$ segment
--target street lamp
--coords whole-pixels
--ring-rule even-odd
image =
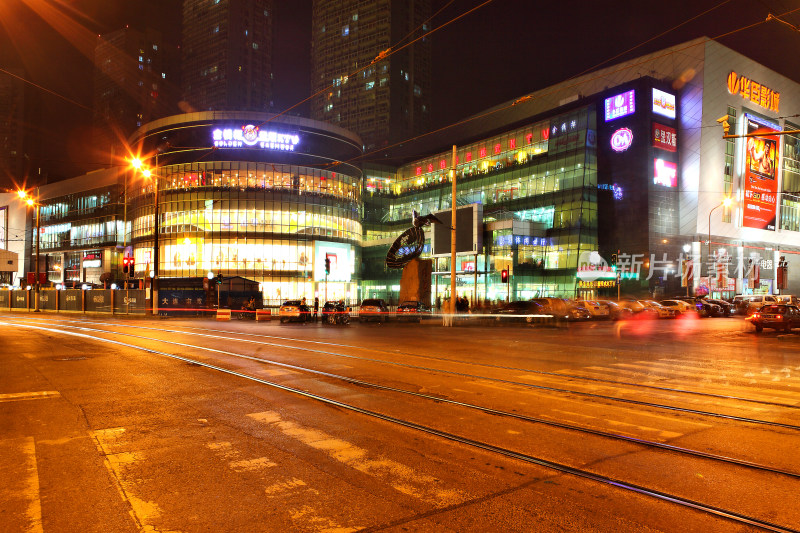
[[[157,169],[158,171],[158,152],[155,153],[155,165],[153,171],[143,166],[142,162],[137,158],[131,159],[131,166],[140,171],[145,178],[152,179],[154,190],[154,245],[153,262],[154,264],[151,285],[151,293],[152,311],[153,315],[158,315],[158,282],[159,260],[159,187]]]
[[[726,197],[723,201],[714,207],[709,211],[708,222],[708,239],[707,243],[708,257],[709,264],[711,259],[711,216],[714,211],[718,208],[722,206],[728,208],[732,205],[733,201],[730,197]],[[713,273],[711,270],[711,266],[709,266],[709,290],[710,292],[711,281],[711,277]]]
[[[37,192],[36,199],[28,195],[27,191],[21,190],[18,191],[18,195],[21,200],[25,201],[28,206],[35,207],[36,211],[35,226],[36,237],[35,244],[35,280],[34,284],[35,296],[35,303],[34,312],[40,312],[39,292],[40,292],[39,270],[40,236],[40,207],[38,189],[37,187]]]

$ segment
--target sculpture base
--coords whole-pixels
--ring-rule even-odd
[[[415,258],[404,266],[400,284],[399,299],[399,303],[406,301],[419,301],[427,305],[431,305],[431,287],[432,261],[428,259],[424,259]]]

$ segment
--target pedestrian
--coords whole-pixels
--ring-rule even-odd
[[[319,306],[319,298],[315,296],[314,303],[314,321],[316,322],[318,318]]]

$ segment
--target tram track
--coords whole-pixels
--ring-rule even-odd
[[[266,364],[275,364],[338,379],[344,379],[354,384],[411,395],[438,402],[445,402],[465,407],[473,408],[492,414],[507,416],[531,422],[548,423],[513,413],[509,413],[437,397],[370,383],[324,372],[215,349],[195,346],[106,330],[97,330],[74,326],[79,331],[71,331],[25,324],[24,326],[42,331],[86,338],[163,356],[248,380],[323,403],[437,437],[496,454],[554,470],[562,473],[580,477],[710,514],[745,525],[756,527],[769,531],[794,532],[798,530],[769,521],[695,500],[572,466],[492,444],[364,408],[234,370],[188,357],[112,339],[99,338],[91,333],[100,333],[137,338],[215,352],[225,355],[244,358]],[[764,471],[798,478],[798,473],[779,471],[766,467]],[[752,468],[762,466],[734,460],[727,463]],[[727,458],[700,455],[700,457],[719,461]],[[668,447],[671,452],[687,453],[676,447]],[[641,444],[645,441],[622,439]],[[591,430],[587,431],[604,437],[603,432],[597,433]],[[568,429],[565,425],[556,426]]]
[[[707,417],[723,419],[796,431],[800,431],[800,426],[778,422],[716,412],[664,404],[589,392],[535,384],[455,371],[372,358],[362,357],[328,350],[324,350],[301,347],[291,345],[211,335],[206,333],[193,333],[190,335],[212,338],[218,340],[243,342],[278,348],[285,348],[295,350],[394,366],[460,377],[510,385],[562,394],[572,394],[578,396],[652,408]],[[166,333],[179,333],[188,334],[177,330],[163,330],[155,328],[143,328]],[[95,331],[136,337],[136,335],[99,329]],[[319,341],[312,341],[318,344],[338,346],[343,346],[335,343],[326,343]],[[139,337],[144,339],[162,342],[170,342],[148,337]],[[71,326],[66,327],[90,329],[83,326]],[[191,346],[200,350],[205,347],[193,345]]]
[[[453,364],[555,377],[565,379],[652,390],[668,393],[689,395],[693,396],[750,403],[761,405],[791,409],[800,409],[800,403],[793,404],[746,397],[690,390],[674,387],[664,387],[656,385],[570,374],[559,372],[553,372],[527,368],[476,362],[402,351],[392,351],[338,343],[252,333],[234,332],[227,330],[204,328],[186,327],[182,330],[154,328],[127,324],[123,326],[117,323],[99,323],[95,321],[75,321],[99,325],[143,329],[162,332],[201,335],[219,339],[235,340],[239,342],[261,342],[233,337],[221,337],[212,335],[208,332],[243,335],[244,336],[337,347],[374,352],[390,355],[400,355]],[[288,345],[281,345],[274,343],[263,343],[276,347],[282,347],[301,350],[305,348]],[[387,364],[395,364],[391,361],[364,358],[365,360]],[[357,358],[351,354],[338,354],[339,356]],[[201,332],[199,333],[189,333],[185,330]],[[326,352],[332,355],[338,355],[332,352]],[[583,391],[574,391],[578,393]]]

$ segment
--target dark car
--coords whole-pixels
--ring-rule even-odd
[[[718,299],[704,298],[703,300],[719,306],[723,313],[719,316],[730,317],[735,314],[735,307],[733,303]]]
[[[489,312],[494,316],[496,322],[517,322],[534,323],[539,317],[536,315],[548,315],[547,318],[550,318],[549,313],[546,313],[544,307],[535,301],[527,300],[509,302]]]
[[[700,317],[716,317],[723,316],[724,312],[722,307],[706,299],[690,297],[676,297],[675,300],[680,300],[688,303],[693,306]]]
[[[404,301],[398,307],[396,313],[396,317],[398,321],[404,320],[421,322],[422,318],[429,317],[431,314],[431,308],[427,305],[419,301]]]
[[[301,300],[288,300],[283,302],[279,310],[279,321],[282,323],[293,321],[300,322],[305,322],[310,320],[312,316],[309,307]]]
[[[388,307],[383,299],[366,299],[361,302],[359,313],[359,321],[364,322],[371,321],[384,322],[389,319],[389,311]]]
[[[797,306],[784,304],[770,304],[764,306],[747,318],[755,327],[756,332],[761,332],[765,328],[770,328],[787,332],[794,327],[800,327],[800,310]]]

